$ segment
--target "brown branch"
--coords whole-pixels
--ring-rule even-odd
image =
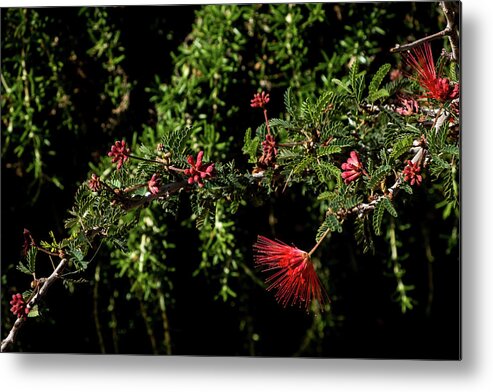
[[[409,50],[426,42],[430,41],[450,35],[450,32],[447,27],[444,30],[422,38],[414,41],[410,43],[401,45],[397,44],[396,45],[395,47],[390,49],[390,53],[395,53],[404,51]]]
[[[56,268],[50,276],[44,280],[39,290],[31,299],[28,303],[26,307],[30,309],[34,308],[46,294],[49,288],[55,281],[59,279],[61,274],[67,263],[67,258],[62,258],[60,262]],[[15,322],[10,331],[7,337],[1,342],[1,346],[0,351],[3,352],[8,351],[9,347],[14,343],[17,335],[23,325],[27,321],[23,317],[19,317]]]
[[[366,214],[375,209],[376,205],[385,198],[393,199],[403,181],[403,176],[401,173],[398,177],[393,185],[389,188],[387,194],[379,195],[375,199],[368,203],[362,203],[348,210],[343,210],[342,213],[344,217],[351,214],[356,214],[360,217]],[[415,154],[411,161],[411,162],[415,163],[422,160],[426,150],[422,147],[416,147],[418,148],[412,149]]]
[[[128,197],[119,195],[115,201],[121,204],[124,209],[127,210],[133,209],[144,205],[156,199],[163,198],[168,198],[173,194],[184,188],[188,185],[188,181],[182,181],[180,182],[171,183],[160,187],[158,193],[154,194],[150,194],[146,196],[140,197]]]
[[[451,47],[453,59],[458,62],[460,58],[459,45],[459,30],[456,22],[459,14],[460,8],[459,2],[453,2],[443,1],[439,3],[445,16],[447,21],[446,29],[450,29],[450,33],[448,36]]]
[[[389,49],[391,53],[395,53],[409,50],[426,42],[440,38],[448,37],[451,47],[453,60],[458,61],[459,59],[459,34],[456,22],[458,11],[457,6],[455,2],[448,2],[440,2],[440,6],[447,20],[447,26],[441,31],[422,38],[407,44],[400,45],[398,44],[393,48]]]

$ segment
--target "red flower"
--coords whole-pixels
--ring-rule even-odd
[[[421,184],[422,180],[422,176],[419,174],[421,170],[420,166],[418,162],[414,163],[413,162],[409,160],[408,163],[403,172],[404,176],[404,180],[412,185],[416,184],[415,183],[419,186]]]
[[[405,116],[409,116],[418,113],[419,107],[417,102],[415,99],[411,98],[408,99],[404,97],[398,97],[401,106],[397,107],[395,111],[401,115]]]
[[[207,164],[203,164],[202,160],[204,152],[200,151],[197,156],[197,160],[196,163],[192,156],[188,156],[187,160],[191,167],[184,170],[185,175],[189,176],[188,181],[189,184],[197,183],[199,187],[204,187],[203,180],[212,177],[214,170],[214,163]]]
[[[253,247],[255,253],[255,264],[264,271],[275,271],[266,281],[269,285],[267,290],[276,290],[275,298],[284,307],[289,304],[294,305],[304,305],[307,310],[312,301],[316,300],[322,305],[325,301],[325,292],[321,283],[316,273],[312,262],[308,253],[301,250],[295,247],[289,246],[277,240],[274,241],[260,235]]]
[[[112,163],[118,162],[117,166],[117,170],[119,170],[124,163],[125,161],[129,159],[128,156],[130,153],[130,151],[128,147],[126,147],[126,142],[124,141],[116,141],[114,145],[111,147],[111,151],[109,153],[108,151],[108,156],[113,157],[112,159]]]
[[[153,194],[157,194],[159,191],[159,187],[158,185],[160,181],[159,177],[157,174],[153,174],[151,178],[148,182],[148,188],[152,195]]]
[[[12,301],[11,299],[10,303],[12,306],[10,310],[11,312],[19,318],[22,317],[25,319],[30,310],[27,306],[27,305],[24,301],[22,294],[18,293],[12,296]]]
[[[341,167],[344,171],[340,174],[344,180],[345,184],[348,184],[356,179],[363,174],[366,174],[362,164],[359,159],[358,153],[355,151],[350,152],[350,158],[348,158],[346,163],[343,163]]]
[[[436,70],[430,44],[429,42],[425,42],[425,43],[412,49],[412,52],[408,52],[403,56],[408,65],[417,72],[417,77],[415,78],[422,88],[426,90],[426,96],[437,100],[443,102],[457,98],[459,94],[459,84],[452,85],[448,78],[442,78],[437,76]]]
[[[268,103],[270,99],[269,94],[267,94],[263,91],[260,93],[258,93],[254,95],[254,97],[251,101],[251,107],[254,108],[264,108],[267,103]]]
[[[99,192],[102,188],[101,182],[100,181],[100,177],[93,173],[90,180],[88,182],[88,187],[94,192]]]
[[[262,143],[263,152],[261,157],[259,159],[259,164],[263,167],[267,167],[271,166],[274,162],[278,151],[276,147],[276,143],[275,139],[271,134],[267,134],[264,141]]]

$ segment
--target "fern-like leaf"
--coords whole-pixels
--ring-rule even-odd
[[[373,228],[376,235],[381,235],[381,228],[382,224],[383,216],[385,209],[381,201],[376,206],[373,213],[372,222]]]

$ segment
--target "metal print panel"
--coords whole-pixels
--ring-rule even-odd
[[[382,2],[372,3],[249,4],[245,5],[1,8],[2,192],[1,350],[19,352],[353,358],[460,359],[460,9],[460,2]]]

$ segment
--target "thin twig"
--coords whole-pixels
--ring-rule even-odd
[[[395,47],[390,49],[390,53],[395,53],[409,50],[426,42],[440,38],[442,38],[450,35],[450,31],[446,27],[445,29],[441,31],[417,40],[410,43],[401,45],[397,44],[396,45]]]
[[[447,20],[447,26],[441,31],[430,35],[407,44],[400,45],[398,44],[393,48],[389,49],[391,53],[395,53],[409,50],[426,42],[434,40],[439,38],[448,37],[451,47],[453,60],[458,61],[459,59],[459,34],[456,22],[458,11],[456,4],[453,2],[444,1],[439,4]]]
[[[171,183],[160,187],[159,191],[155,194],[151,194],[141,197],[135,197],[131,198],[123,197],[116,201],[121,203],[124,209],[128,210],[133,209],[139,207],[156,199],[163,198],[168,198],[173,194],[184,188],[188,185],[188,181],[182,181],[180,182]]]
[[[68,262],[66,258],[62,258],[60,262],[56,268],[50,276],[44,280],[42,285],[39,291],[31,298],[26,307],[30,309],[34,308],[46,294],[49,288],[55,281],[59,279],[62,272]],[[15,322],[10,331],[7,337],[1,343],[0,352],[6,352],[15,341],[17,335],[21,328],[24,324],[26,320],[24,317],[19,317]]]

